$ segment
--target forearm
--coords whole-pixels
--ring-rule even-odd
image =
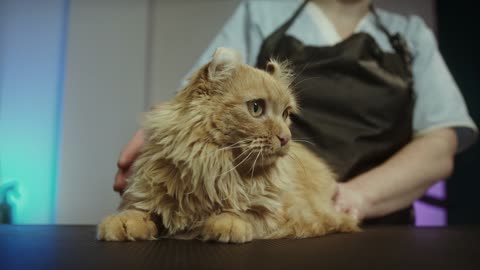
[[[452,129],[440,129],[416,138],[393,156],[381,165],[371,170],[352,179],[344,186],[359,194],[362,199],[362,205],[360,210],[362,218],[371,218],[385,215],[408,206],[415,200],[421,196],[427,189],[437,181],[448,177],[451,173],[453,169],[453,158],[457,147],[456,134]]]

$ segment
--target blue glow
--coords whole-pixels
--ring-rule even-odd
[[[67,13],[68,3],[64,0],[35,1],[31,0],[2,0],[0,4],[2,10],[0,34],[1,45],[0,56],[0,88],[2,96],[0,107],[0,158],[2,166],[2,173],[0,181],[12,180],[18,182],[19,197],[14,206],[13,221],[18,224],[44,224],[54,222],[56,182],[58,166],[59,139],[61,135],[61,119],[63,92],[64,63]]]
[[[63,126],[63,114],[64,110],[63,108],[64,94],[65,72],[66,64],[68,32],[70,0],[63,0],[63,16],[61,24],[61,44],[59,67],[59,77],[57,89],[58,89],[57,98],[57,106],[56,129],[54,141],[55,145],[54,154],[56,155],[55,160],[54,172],[53,173],[55,176],[54,183],[52,186],[52,194],[54,194],[54,198],[52,200],[52,220],[55,221],[56,219],[55,215],[56,211],[57,201],[57,190],[58,180],[60,172],[61,150],[61,142]]]

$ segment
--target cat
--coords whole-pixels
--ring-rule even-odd
[[[346,214],[335,210],[332,201],[336,185],[335,175],[325,162],[299,143],[292,141],[289,126],[291,113],[300,113],[291,87],[293,76],[285,64],[270,60],[265,71],[243,64],[239,52],[226,48],[218,48],[210,63],[202,67],[192,75],[187,86],[171,101],[147,113],[144,121],[145,143],[139,156],[135,162],[117,214],[106,217],[97,227],[97,239],[110,241],[141,240],[151,240],[163,237],[183,239],[196,239],[235,243],[242,243],[257,239],[302,238],[319,236],[335,232],[359,232],[358,220]]]

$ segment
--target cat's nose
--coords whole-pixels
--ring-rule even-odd
[[[281,146],[283,146],[287,144],[289,142],[290,138],[288,135],[277,135],[278,140],[279,139]]]

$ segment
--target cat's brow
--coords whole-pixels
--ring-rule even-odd
[[[253,100],[260,99],[271,100],[266,96],[268,95],[263,94],[262,91],[258,91],[252,90],[247,93],[247,94],[244,99],[246,99],[243,101],[247,102]]]

